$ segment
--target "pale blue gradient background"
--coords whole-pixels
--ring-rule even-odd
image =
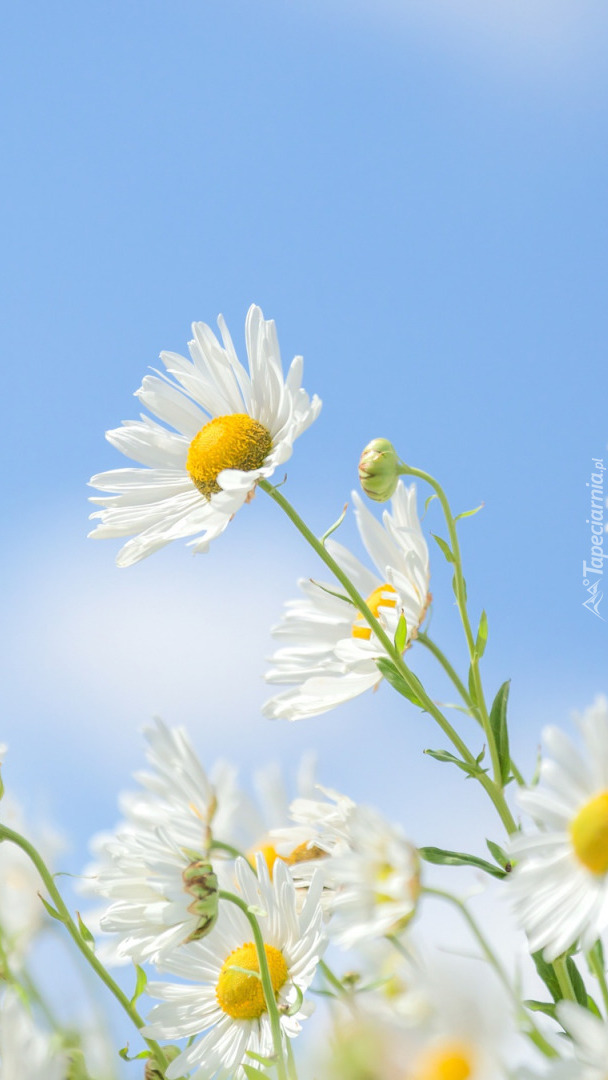
[[[180,543],[129,571],[114,568],[115,544],[86,542],[86,480],[94,472],[126,463],[103,440],[103,432],[138,411],[132,394],[162,348],[184,352],[193,318],[213,323],[222,310],[239,346],[246,309],[255,300],[277,323],[285,361],[303,352],[306,387],[325,400],[321,418],[295,448],[285,491],[319,533],[336,517],[355,482],[359,450],[374,435],[390,436],[406,459],[438,475],[458,510],[487,505],[460,529],[472,612],[488,611],[491,637],[483,669],[489,693],[511,675],[513,740],[523,768],[530,772],[543,722],[562,722],[607,687],[607,625],[582,608],[581,562],[588,553],[587,488],[592,456],[608,456],[606,345],[608,12],[604,3],[275,2],[22,3],[6,10],[2,49],[3,117],[3,598],[2,740],[11,745],[6,779],[20,797],[69,833],[73,844],[62,864],[76,873],[85,861],[87,836],[114,821],[116,795],[141,760],[140,728],[155,713],[187,725],[206,762],[228,755],[248,769],[273,757],[293,768],[306,747],[319,750],[321,779],[400,818],[418,842],[464,846],[473,817],[478,845],[495,825],[472,784],[420,755],[422,747],[445,745],[429,724],[386,688],[309,723],[271,725],[259,716],[269,633],[299,574],[319,574],[315,558],[261,494],[206,556],[194,559]],[[434,635],[464,662],[446,566],[433,551]],[[409,655],[415,670],[430,678],[434,668],[419,647]],[[438,678],[430,684],[438,699],[453,696]],[[427,522],[440,528],[434,506]]]

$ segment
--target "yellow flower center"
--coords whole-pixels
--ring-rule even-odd
[[[255,470],[262,465],[272,446],[272,439],[266,428],[247,414],[230,414],[213,419],[203,426],[190,444],[186,464],[186,468],[195,486],[207,498],[221,490],[216,478],[223,469]]]
[[[467,1080],[474,1075],[474,1061],[470,1048],[463,1044],[456,1042],[447,1042],[442,1045],[426,1051],[418,1061],[414,1073],[415,1080]]]
[[[581,863],[595,875],[605,875],[608,871],[608,791],[605,791],[585,804],[570,824],[570,833],[575,853]]]
[[[366,601],[367,606],[375,617],[379,619],[379,610],[381,607],[390,608],[395,608],[397,604],[397,594],[395,589],[389,584],[386,583],[376,588],[367,598]],[[370,640],[372,631],[365,621],[364,616],[360,613],[358,613],[352,628],[352,636],[357,639]],[[364,625],[357,625],[361,622],[365,623]]]
[[[259,974],[260,970],[255,943],[248,943],[236,949],[228,956],[221,969],[216,989],[216,999],[221,1009],[232,1018],[248,1020],[258,1019],[266,1010],[266,1006],[262,984]],[[288,977],[288,970],[286,962],[281,952],[273,946],[265,944],[264,948],[269,969],[272,986],[275,994],[282,988]]]
[[[255,871],[256,867],[256,855],[260,852],[263,856],[270,876],[272,879],[273,868],[276,861],[279,857],[275,847],[269,843],[264,843],[252,848],[247,852],[247,860]]]

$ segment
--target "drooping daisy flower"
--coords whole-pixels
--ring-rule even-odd
[[[103,834],[93,842],[97,862],[84,873],[88,890],[111,900],[99,922],[102,931],[117,934],[117,957],[131,957],[137,962],[154,959],[208,928],[200,902],[213,883],[200,864],[208,859],[211,835],[230,836],[232,818],[239,813],[239,795],[233,771],[224,768],[213,785],[208,779],[183,730],[168,728],[159,721],[145,732],[149,744],[148,759],[154,770],[150,773],[137,774],[143,790],[122,798],[122,808],[126,817],[113,834]],[[221,875],[222,858],[213,858],[213,870]]]
[[[408,841],[400,828],[387,822],[374,808],[355,804],[347,797],[325,790],[326,800],[296,799],[291,808],[292,819],[302,831],[301,850],[308,849],[314,854],[326,853],[322,863],[326,889],[325,906],[330,916],[328,931],[334,941],[345,948],[402,931],[414,914],[420,889],[419,858],[415,847]],[[303,886],[318,860],[287,860],[297,885]],[[276,832],[279,853],[281,840],[289,838],[289,831]]]
[[[583,948],[589,950],[608,925],[608,700],[599,697],[578,721],[587,753],[581,754],[576,746],[557,727],[547,727],[542,737],[551,756],[542,760],[540,786],[520,791],[518,797],[520,804],[539,826],[539,831],[514,837],[510,855],[517,864],[510,882],[517,917],[528,934],[531,951],[543,949],[545,958],[550,962],[579,940]]]
[[[50,1080],[62,1080],[66,1075],[67,1061],[65,1053],[55,1048],[48,1035],[37,1028],[31,1015],[23,1001],[9,989],[4,992],[0,1005],[0,1074],[3,1080]]]
[[[218,924],[205,939],[185,946],[163,962],[163,969],[190,982],[190,986],[174,983],[149,985],[149,993],[164,1000],[153,1008],[145,1034],[160,1040],[188,1037],[195,1040],[168,1066],[167,1080],[192,1072],[193,1080],[211,1080],[216,1077],[242,1077],[241,1064],[257,1065],[248,1052],[270,1057],[273,1052],[271,1029],[259,974],[259,966],[250,924],[241,910],[226,900],[221,902]],[[303,908],[298,914],[294,884],[285,865],[278,861],[271,881],[263,855],[257,857],[257,877],[245,860],[237,860],[236,875],[241,896],[257,913],[279,1011],[282,1034],[290,1039],[300,1033],[302,1020],[310,1013],[310,1005],[303,1000],[325,946],[322,911],[319,902],[321,883],[319,874],[312,882]]]
[[[90,536],[110,538],[133,536],[118,553],[118,566],[129,566],[176,539],[195,536],[189,543],[197,553],[207,550],[210,542],[222,533],[237,510],[249,499],[259,478],[267,478],[291,456],[294,441],[317,418],[322,404],[316,396],[311,400],[301,385],[303,358],[295,357],[284,379],[274,321],[264,320],[261,310],[253,305],[247,315],[245,332],[250,373],[241,365],[222,317],[218,318],[222,344],[204,322],[193,323],[194,340],[189,343],[191,361],[175,353],[162,352],[160,357],[169,375],[146,375],[136,396],[162,423],[143,415],[106,434],[109,442],[145,468],[117,469],[94,476],[90,484],[105,493],[91,500],[106,508],[91,515],[102,520]]]
[[[371,629],[349,601],[337,595],[335,583],[320,585],[301,579],[298,583],[306,599],[287,602],[285,615],[272,633],[276,638],[288,642],[270,658],[274,666],[266,676],[268,682],[297,685],[265,703],[263,711],[267,717],[293,720],[321,714],[377,685],[381,677],[375,661],[385,653]],[[406,487],[401,481],[390,504],[392,512],[384,511],[382,525],[365,507],[357,493],[353,492],[357,523],[363,543],[376,569],[372,572],[343,546],[328,539],[326,548],[345,572],[392,640],[402,613],[407,626],[406,648],[412,643],[425,616],[430,599],[428,551],[417,516],[415,486]]]

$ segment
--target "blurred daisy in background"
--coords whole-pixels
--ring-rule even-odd
[[[4,1080],[65,1080],[68,1063],[66,1054],[57,1047],[51,1037],[37,1027],[27,1005],[9,989],[5,989],[0,1002],[0,1074]]]
[[[191,1042],[167,1069],[168,1080],[193,1072],[198,1080],[211,1080],[214,1076],[239,1076],[241,1064],[257,1065],[249,1052],[266,1057],[273,1055],[272,1033],[259,973],[259,964],[249,922],[240,908],[222,899],[217,925],[205,939],[185,945],[163,962],[162,969],[190,984],[155,983],[148,986],[151,996],[163,999],[152,1011],[144,1034],[157,1040],[188,1038]],[[321,879],[318,873],[312,882],[302,909],[297,912],[295,887],[285,864],[277,862],[271,880],[263,854],[257,855],[256,874],[244,859],[237,860],[236,875],[240,896],[255,912],[262,932],[266,956],[279,1011],[282,1036],[292,1038],[300,1032],[302,1020],[312,1011],[312,1004],[303,998],[313,979],[326,945],[320,902]]]
[[[134,537],[121,548],[116,561],[119,566],[131,565],[176,539],[200,535],[189,543],[196,552],[206,551],[210,542],[223,532],[238,509],[249,499],[258,480],[269,477],[290,458],[294,442],[318,416],[322,404],[316,396],[311,400],[301,385],[303,360],[296,356],[284,378],[274,321],[264,319],[260,307],[250,306],[245,327],[249,372],[241,365],[223,318],[218,319],[222,343],[204,322],[192,324],[193,339],[189,344],[190,360],[171,352],[160,353],[167,374],[146,375],[136,397],[162,424],[142,413],[140,420],[123,422],[123,427],[106,432],[110,443],[144,468],[124,468],[97,474],[89,482],[105,494],[91,498],[104,508],[90,515],[102,521],[89,535],[98,538]]]
[[[551,962],[580,940],[583,949],[590,949],[608,925],[608,699],[599,697],[578,721],[584,745],[584,754],[558,728],[551,726],[543,731],[543,740],[550,756],[542,759],[539,786],[519,791],[517,800],[538,826],[538,832],[516,835],[511,842],[510,853],[516,866],[509,883],[517,918],[527,933],[531,952],[543,949],[545,958]]]
[[[317,583],[303,579],[298,584],[305,598],[287,602],[282,620],[273,630],[274,637],[287,643],[270,658],[273,668],[265,675],[268,683],[295,684],[293,688],[269,700],[262,710],[267,717],[293,720],[321,714],[379,684],[381,677],[375,660],[386,654],[366,622],[347,597],[342,597],[336,584]],[[326,543],[327,549],[349,578],[392,640],[401,616],[405,618],[407,630],[405,648],[411,645],[426,615],[430,600],[429,587],[430,575],[428,550],[417,515],[415,485],[407,487],[400,481],[391,502],[391,511],[385,510],[381,524],[364,505],[358,494],[353,492],[356,519],[362,541],[376,571],[370,570],[344,547],[330,538]]]

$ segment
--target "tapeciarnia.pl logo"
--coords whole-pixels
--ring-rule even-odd
[[[582,605],[604,622],[604,619],[599,610],[603,595],[604,560],[608,558],[608,551],[604,549],[605,530],[604,519],[604,508],[607,503],[604,493],[604,475],[606,467],[602,458],[592,458],[592,472],[586,485],[590,490],[590,518],[585,521],[590,527],[590,560],[583,559],[583,583],[588,595]]]

